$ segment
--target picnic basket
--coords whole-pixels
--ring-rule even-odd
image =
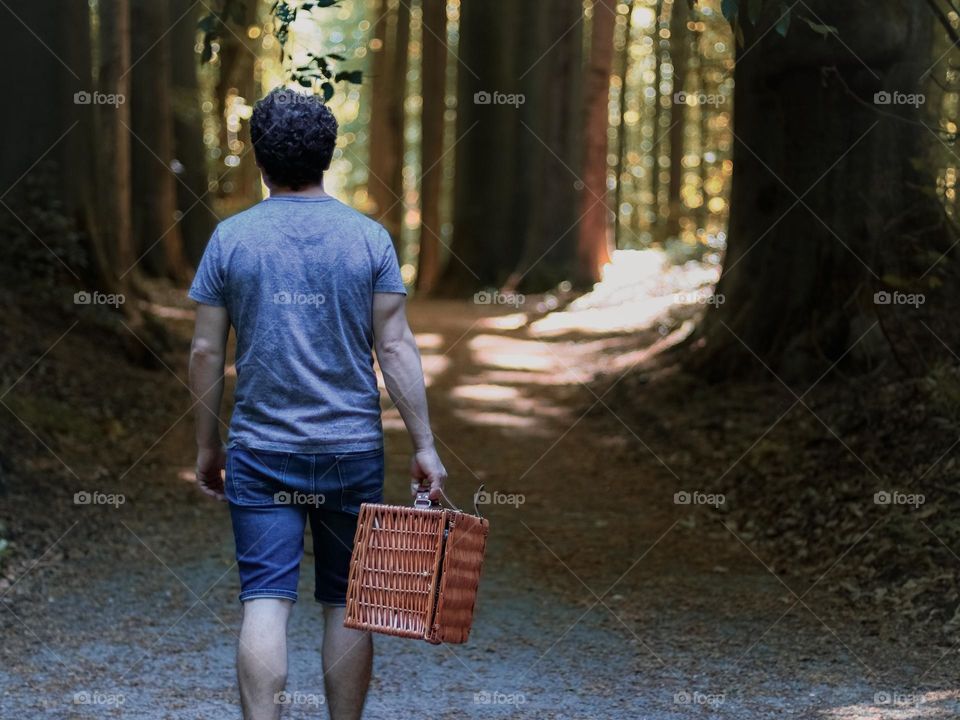
[[[487,519],[430,503],[427,492],[419,492],[413,507],[365,503],[361,506],[350,569],[344,626],[401,637],[422,639],[434,644],[466,642],[470,632],[489,525]]]

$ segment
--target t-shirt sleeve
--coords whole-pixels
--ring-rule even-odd
[[[225,306],[224,279],[224,270],[222,262],[222,254],[219,230],[215,230],[204,252],[200,262],[193,282],[188,292],[188,297],[203,304],[215,306]]]
[[[406,295],[407,291],[404,286],[395,250],[389,234],[382,228],[378,238],[378,245],[379,255],[374,280],[374,293],[397,293]]]

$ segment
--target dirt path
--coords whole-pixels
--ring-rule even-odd
[[[894,643],[883,632],[871,633],[822,598],[815,580],[772,574],[752,547],[749,534],[728,526],[708,507],[674,504],[674,492],[697,487],[658,459],[664,449],[648,447],[643,427],[633,427],[608,410],[601,391],[583,384],[637,339],[617,334],[544,340],[510,327],[511,316],[464,304],[414,304],[413,321],[424,353],[436,430],[451,476],[451,496],[464,505],[481,482],[503,503],[484,507],[493,527],[474,632],[466,646],[442,646],[378,637],[375,678],[368,707],[370,718],[426,717],[633,718],[885,718],[958,717],[954,662],[939,662],[940,649],[919,647],[908,637]],[[192,460],[189,419],[183,419],[124,478],[125,503],[118,508],[87,506],[63,521],[64,537],[5,595],[0,660],[0,717],[230,718],[239,716],[232,663],[240,612],[227,508],[206,501],[180,477]],[[323,622],[318,608],[309,599],[298,604],[291,627],[290,718],[319,717],[322,694],[318,646]],[[387,413],[388,499],[404,501],[407,444],[395,413]],[[74,527],[92,524],[106,526],[113,543],[86,547]],[[300,596],[310,598],[311,573],[305,565]],[[839,562],[857,562],[857,548]]]

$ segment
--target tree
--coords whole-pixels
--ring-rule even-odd
[[[581,217],[577,246],[576,283],[581,286],[588,286],[600,279],[602,266],[610,261],[609,218],[611,213],[607,200],[607,160],[609,145],[609,91],[613,60],[613,37],[616,15],[616,0],[596,0],[594,4],[591,31],[590,56],[584,92],[584,141],[583,186],[580,208]]]
[[[581,108],[580,67],[582,37],[581,4],[575,0],[559,0],[549,5],[493,0],[481,3],[465,3],[462,8],[458,77],[457,138],[463,140],[456,143],[454,203],[454,234],[450,257],[437,289],[442,294],[461,295],[489,285],[528,292],[547,289],[573,276],[578,234],[578,179],[582,160],[580,149],[581,128]]]
[[[447,51],[446,0],[423,0],[422,82],[421,193],[421,220],[418,268],[416,286],[419,292],[429,293],[436,284],[440,270],[441,193],[444,168],[442,161],[443,157],[446,102]]]
[[[686,27],[689,14],[685,0],[674,0],[671,4],[670,29],[670,57],[673,68],[673,95],[671,99],[671,111],[669,135],[670,160],[668,190],[668,215],[665,234],[667,238],[677,238],[680,234],[680,220],[684,213],[684,208],[681,193],[683,184],[685,145],[684,141],[687,128],[687,118],[685,98],[681,100],[677,96],[685,93],[689,62],[691,37]]]
[[[145,253],[144,262],[153,274],[184,283],[188,275],[181,225],[177,216],[177,179],[174,166],[174,112],[171,94],[172,78],[170,36],[169,28],[171,20],[167,3],[153,0],[135,0],[132,9],[134,54],[136,63],[131,70],[132,84],[137,88],[131,99],[132,131],[135,137],[132,148],[133,192],[139,200],[133,206],[133,221],[138,255]]]
[[[866,349],[917,347],[925,324],[942,338],[954,338],[956,325],[947,319],[944,276],[953,266],[934,261],[948,251],[954,239],[933,191],[935,175],[924,160],[931,137],[920,102],[875,105],[875,93],[922,94],[921,82],[931,65],[932,23],[928,8],[919,3],[855,1],[840,7],[825,0],[811,1],[787,33],[791,14],[772,4],[751,21],[741,15],[735,19],[741,39],[735,72],[735,147],[728,248],[716,294],[725,301],[707,313],[695,339],[692,365],[719,379],[760,367],[754,354],[774,371],[789,378],[815,378],[842,357],[860,367],[879,358],[866,356]],[[926,293],[923,309],[877,304],[874,293],[898,288]],[[900,339],[889,345],[882,342],[881,330]],[[923,356],[904,363],[923,370]]]
[[[175,155],[180,171],[177,187],[177,205],[181,215],[180,223],[187,260],[193,266],[197,265],[217,220],[210,208],[210,197],[208,193],[209,175],[203,136],[203,117],[198,79],[197,25],[206,9],[192,0],[174,0],[171,14],[182,19],[171,29],[171,98]]]
[[[379,19],[375,27],[370,133],[368,190],[374,205],[374,215],[384,226],[391,236],[399,254],[401,249],[400,238],[405,207],[403,199],[403,163],[407,61],[410,26],[410,8],[407,0],[400,0],[394,3],[389,0],[382,0],[377,9]]]

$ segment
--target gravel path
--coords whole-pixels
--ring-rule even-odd
[[[378,636],[375,678],[368,705],[368,718],[732,718],[947,718],[960,716],[955,659],[915,638],[865,630],[854,608],[837,608],[819,593],[815,580],[770,573],[745,534],[726,525],[710,508],[673,504],[677,482],[640,439],[644,432],[613,417],[582,382],[617,352],[625,335],[542,340],[510,327],[506,316],[493,328],[482,308],[449,303],[414,304],[414,318],[424,350],[436,428],[452,478],[451,495],[464,504],[481,481],[504,502],[483,509],[491,519],[491,538],[474,631],[465,646],[439,646]],[[240,611],[227,508],[207,501],[179,476],[191,463],[189,420],[184,419],[127,476],[126,502],[118,509],[83,505],[63,521],[64,537],[3,598],[0,697],[0,717],[238,718],[233,662]],[[322,619],[318,606],[306,599],[296,607],[291,626],[288,718],[321,717],[323,700],[319,653]],[[389,500],[403,501],[406,442],[394,413],[387,414]],[[86,546],[75,526],[101,524],[111,541]],[[311,573],[305,564],[300,597],[310,598]],[[840,562],[857,562],[857,548]]]

